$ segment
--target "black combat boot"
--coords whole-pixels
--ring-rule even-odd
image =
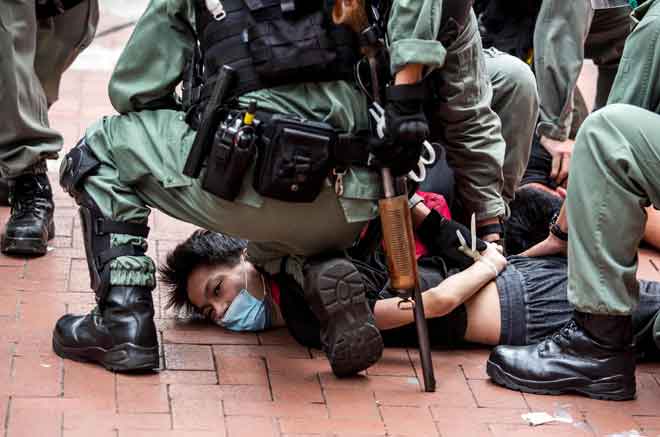
[[[641,305],[637,312],[637,323],[635,323],[635,317],[633,325],[639,327],[637,331],[634,335],[634,342],[637,361],[645,361],[656,362],[660,361],[660,311],[656,311],[649,317],[644,313],[652,308],[641,308]],[[640,317],[640,312],[642,316]]]
[[[0,206],[10,206],[9,197],[10,184],[9,179],[5,178],[0,178]]]
[[[555,395],[572,392],[598,399],[617,400],[626,400],[633,399],[636,393],[635,370],[635,359],[632,343],[632,318],[628,316],[616,316],[594,315],[575,311],[572,320],[556,333],[536,345],[518,347],[514,346],[498,346],[492,351],[487,364],[487,372],[493,381],[512,389],[530,393]]]
[[[2,253],[10,255],[44,255],[47,251],[47,242],[54,237],[55,233],[53,217],[54,206],[51,188],[47,174],[28,174],[17,177],[13,182],[10,198],[11,206],[11,215],[3,232],[0,245]]]
[[[154,312],[151,290],[143,287],[111,286],[104,300],[88,314],[84,316],[66,315],[60,318],[55,327],[53,335],[53,350],[61,357],[79,361],[90,361],[99,363],[109,370],[120,371],[152,370],[159,368],[159,359],[156,329],[153,318]]]
[[[339,257],[309,261],[304,268],[305,283],[304,288],[305,299],[320,323],[320,332],[321,342],[335,375],[339,377],[353,375],[371,366],[379,360],[383,351],[383,341],[379,331],[376,327],[373,315],[368,305],[365,294],[365,288],[360,274],[352,263],[344,258]]]
[[[81,225],[91,282],[91,288],[95,291],[97,306],[90,313],[84,316],[64,315],[56,324],[53,335],[53,349],[59,356],[79,361],[91,361],[99,363],[109,370],[118,371],[136,371],[157,369],[159,365],[158,343],[154,319],[154,308],[150,287],[110,285],[111,272],[110,267],[113,260],[123,256],[145,256],[145,247],[131,244],[112,246],[111,239],[112,234],[132,235],[136,237],[147,238],[149,228],[141,224],[113,221],[103,217],[98,207],[90,198],[83,195],[80,210]]]

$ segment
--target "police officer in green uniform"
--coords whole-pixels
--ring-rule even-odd
[[[372,365],[382,354],[382,341],[364,299],[364,289],[356,269],[336,252],[351,246],[366,223],[377,215],[377,200],[381,195],[380,164],[401,175],[416,166],[430,124],[455,145],[454,160],[465,169],[462,182],[474,185],[462,191],[481,223],[506,214],[502,195],[502,165],[506,153],[497,116],[489,107],[492,95],[470,2],[446,1],[440,9],[437,1],[399,0],[392,2],[387,28],[390,42],[390,68],[395,83],[387,89],[386,137],[379,141],[365,141],[360,133],[369,130],[368,101],[352,80],[357,50],[347,29],[331,24],[325,2],[234,0],[195,2],[187,0],[152,0],[138,24],[116,66],[109,87],[111,101],[121,115],[104,118],[88,129],[85,136],[62,161],[61,184],[78,201],[90,274],[98,305],[88,316],[65,315],[57,323],[53,337],[54,351],[64,358],[94,361],[114,371],[158,368],[158,349],[151,291],[155,286],[155,265],[146,254],[149,210],[153,206],[176,218],[209,229],[249,239],[250,260],[269,273],[288,273],[302,286],[308,303],[321,322],[323,346],[336,375],[350,375]],[[221,120],[200,178],[184,176],[195,139],[204,130],[207,106],[219,96],[223,67],[229,64],[239,74],[225,94]],[[249,157],[244,176],[227,178],[234,155],[252,150],[242,128],[250,128],[254,117],[259,139],[257,158]],[[204,65],[201,85],[184,80],[185,113],[173,91],[194,66],[198,43]],[[437,225],[440,249],[457,246],[456,229],[464,229],[454,222],[440,221]],[[240,298],[242,311],[262,311],[264,303]],[[431,82],[438,101],[424,102]],[[209,284],[208,293],[222,293],[222,282]],[[424,103],[434,108],[427,122]],[[457,262],[466,262],[466,257],[459,253]]]
[[[660,78],[658,67],[660,52],[657,46],[657,36],[660,31],[660,0],[647,0],[634,11],[634,17],[640,21],[627,39],[622,60],[607,106],[588,117],[578,133],[575,146],[574,165],[580,170],[571,173],[566,204],[546,240],[530,251],[530,255],[545,255],[569,251],[569,299],[575,308],[574,319],[559,332],[538,345],[523,347],[496,347],[488,360],[488,373],[495,382],[517,390],[545,394],[575,392],[596,398],[618,400],[632,399],[635,395],[635,359],[631,346],[636,341],[632,333],[632,311],[638,303],[637,253],[646,223],[645,206],[660,207]],[[656,315],[654,322],[646,329],[652,329],[656,343],[660,346],[660,315]]]
[[[3,115],[0,119],[0,176],[11,182],[11,215],[2,233],[1,249],[3,253],[15,255],[42,255],[46,253],[47,241],[54,237],[53,211],[54,207],[50,185],[46,173],[46,159],[55,159],[62,146],[62,138],[59,133],[49,127],[47,110],[57,99],[61,76],[75,58],[90,42],[94,34],[98,20],[98,0],[75,1],[56,0],[4,2],[0,10],[0,50],[2,57],[0,64],[0,78],[3,84],[0,93],[0,105],[3,109]]]
[[[543,0],[534,31],[534,65],[540,100],[540,114],[537,130],[541,143],[553,157],[551,176],[560,184],[565,183],[568,175],[573,141],[568,139],[572,124],[575,90],[584,59],[591,58],[598,67],[598,81],[595,108],[602,107],[607,100],[621,56],[625,40],[631,30],[630,7],[606,8],[602,0]]]

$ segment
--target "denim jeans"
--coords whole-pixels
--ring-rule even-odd
[[[500,344],[521,345],[537,343],[563,326],[571,317],[574,310],[567,297],[568,270],[566,259],[561,257],[532,258],[520,256],[510,256],[507,267],[497,279],[497,287],[500,298],[501,314],[501,327]],[[644,281],[640,281],[640,302],[633,314],[633,324],[634,332],[641,330],[660,309],[660,283]]]

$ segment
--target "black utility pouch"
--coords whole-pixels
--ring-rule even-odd
[[[313,202],[320,192],[331,167],[330,156],[331,146],[336,142],[337,134],[331,126],[325,123],[304,121],[284,116],[275,115],[264,130],[261,140],[253,183],[255,190],[263,196],[289,202]]]
[[[227,126],[218,130],[208,161],[207,170],[202,185],[203,189],[225,200],[232,201],[237,197],[240,192],[245,175],[254,161],[256,153],[256,143],[252,141],[240,141],[240,129],[233,126]],[[237,119],[235,126],[241,120]]]

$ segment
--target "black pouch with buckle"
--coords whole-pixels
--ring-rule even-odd
[[[320,192],[331,167],[331,150],[338,136],[332,127],[325,123],[307,121],[275,114],[263,130],[253,182],[254,189],[263,196],[289,202],[313,202]]]

